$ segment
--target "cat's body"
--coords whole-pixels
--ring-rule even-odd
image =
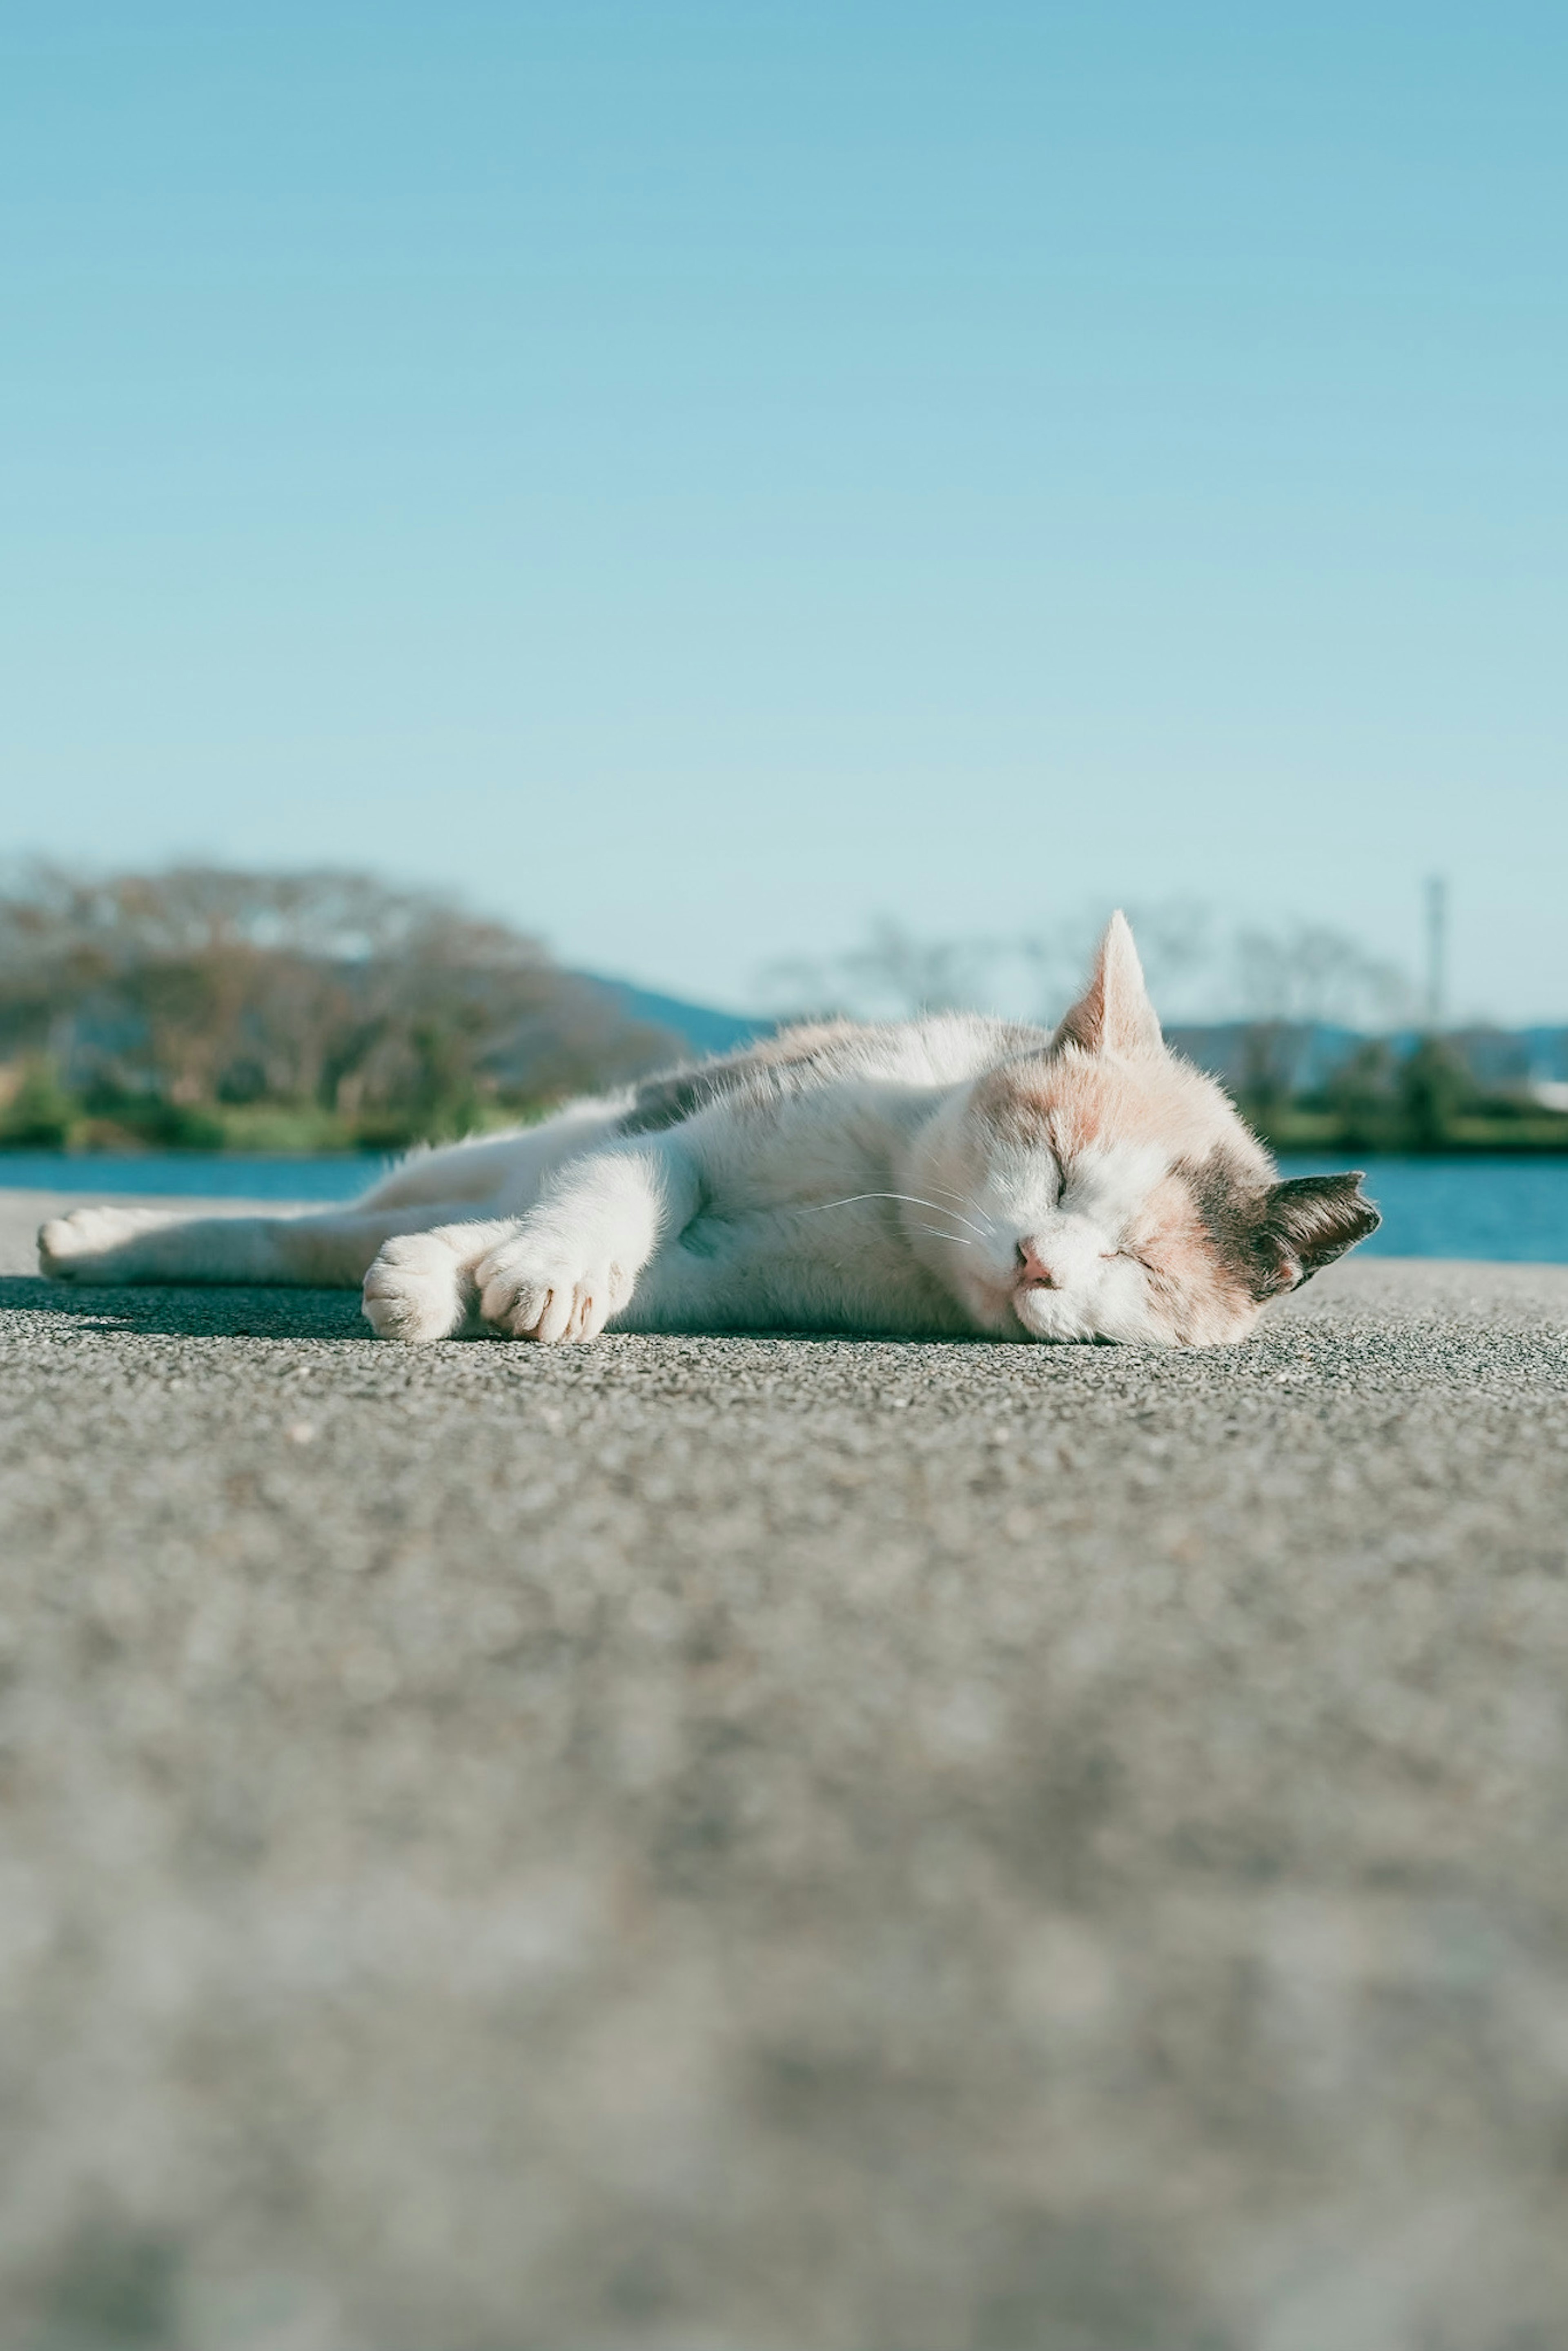
[[[1353,1176],[1285,1185],[1218,1088],[1164,1048],[1124,922],[1114,920],[1084,996],[1055,1033],[963,1014],[871,1028],[845,1022],[789,1030],[752,1050],[566,1109],[538,1126],[415,1155],[347,1210],[275,1217],[181,1220],[110,1207],[80,1211],[44,1227],[39,1249],[46,1272],[83,1281],[358,1283],[378,1333],[410,1342],[470,1332],[543,1339],[590,1338],[603,1327],[663,1332],[808,1329],[918,1336],[1144,1340],[1168,1345],[1218,1343],[1244,1336],[1266,1299],[1295,1285],[1376,1226]]]

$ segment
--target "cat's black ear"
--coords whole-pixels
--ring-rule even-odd
[[[1056,1044],[1071,1043],[1092,1054],[1107,1050],[1129,1054],[1162,1050],[1164,1038],[1148,994],[1132,932],[1124,914],[1118,910],[1112,917],[1098,949],[1093,967],[1082,995],[1065,1015],[1055,1034]]]
[[[1269,1194],[1258,1247],[1260,1294],[1267,1297],[1294,1289],[1377,1229],[1382,1220],[1379,1212],[1361,1193],[1362,1171],[1302,1177],[1278,1184]]]

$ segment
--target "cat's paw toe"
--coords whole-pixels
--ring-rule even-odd
[[[90,1280],[108,1278],[115,1251],[159,1218],[148,1212],[105,1207],[82,1207],[45,1222],[37,1235],[38,1263],[43,1275],[58,1280]]]
[[[456,1334],[467,1321],[469,1295],[460,1259],[447,1243],[428,1233],[395,1237],[385,1243],[364,1278],[361,1310],[379,1337],[406,1343],[424,1343]]]
[[[509,1337],[551,1343],[589,1340],[598,1335],[610,1317],[628,1302],[633,1283],[618,1264],[606,1259],[592,1262],[531,1236],[504,1243],[481,1261],[476,1273],[482,1313],[486,1323]]]

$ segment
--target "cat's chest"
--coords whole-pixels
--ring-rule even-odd
[[[894,1219],[894,1205],[882,1196],[744,1204],[733,1195],[710,1201],[657,1255],[643,1280],[632,1314],[645,1318],[647,1327],[821,1328],[924,1332],[966,1328],[962,1313],[915,1256]]]
[[[794,1115],[708,1123],[693,1163],[699,1178],[697,1205],[679,1233],[670,1235],[645,1275],[631,1315],[647,1327],[852,1328],[918,1332],[967,1328],[960,1310],[915,1253],[901,1221],[900,1136],[893,1123],[852,1102],[830,1117],[816,1103],[789,1105]]]
[[[814,1134],[791,1138],[793,1148],[778,1144],[707,1170],[697,1213],[680,1234],[677,1246],[687,1266],[706,1280],[762,1288],[779,1300],[821,1291],[864,1311],[871,1302],[914,1285],[923,1292],[930,1280],[914,1256],[900,1218],[899,1186],[885,1154],[857,1142]]]
[[[805,1317],[806,1301],[817,1300],[829,1313],[862,1316],[910,1292],[924,1296],[935,1285],[912,1251],[900,1218],[904,1127],[919,1113],[907,1090],[879,1086],[838,1089],[822,1096],[789,1099],[740,1115],[706,1117],[692,1142],[700,1190],[697,1209],[672,1242],[672,1268],[710,1301],[719,1296]]]

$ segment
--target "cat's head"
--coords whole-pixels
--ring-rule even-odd
[[[1280,1182],[1274,1163],[1218,1085],[1166,1047],[1126,920],[1118,913],[1108,926],[1086,987],[1044,1050],[1006,1060],[958,1092],[917,1144],[908,1189],[948,1207],[952,1238],[911,1222],[911,1243],[984,1329],[1050,1341],[1110,1340],[1174,1345],[1223,1344],[1244,1337],[1267,1301],[1296,1287],[1376,1228],[1380,1219],[1352,1173]]]

